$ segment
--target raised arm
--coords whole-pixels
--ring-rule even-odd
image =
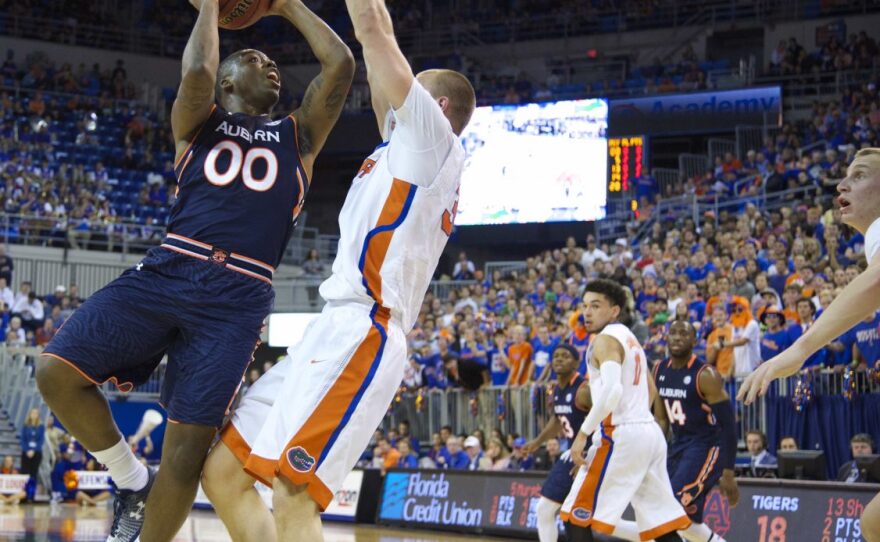
[[[310,172],[315,158],[323,147],[331,130],[340,116],[354,76],[355,62],[350,50],[335,32],[300,0],[275,0],[269,14],[282,16],[292,23],[303,35],[321,65],[321,71],[311,82],[307,88],[301,105],[293,114],[298,124],[299,147],[304,164]]]
[[[200,12],[183,54],[182,63],[182,77],[178,92],[172,107],[171,118],[172,130],[178,158],[184,151],[197,131],[210,115],[214,104],[216,76],[219,64],[218,0],[189,0]]]
[[[410,91],[414,78],[411,67],[401,51],[395,39],[391,18],[383,0],[345,0],[354,27],[356,38],[362,45],[373,106],[380,132],[385,138],[384,129],[385,119],[389,108],[400,109]]]
[[[738,394],[738,399],[743,400],[748,404],[754,401],[757,396],[765,394],[772,380],[796,374],[808,357],[880,308],[880,296],[880,256],[874,258],[868,268],[847,285],[816,321],[791,347],[759,366],[757,370],[747,377]]]

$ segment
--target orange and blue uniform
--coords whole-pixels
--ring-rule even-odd
[[[395,128],[389,140],[374,150],[356,173],[339,216],[340,238],[331,276],[320,286],[320,294],[327,302],[321,315],[309,326],[301,342],[288,350],[288,356],[249,388],[220,438],[251,476],[270,486],[278,475],[303,487],[322,510],[327,506],[368,443],[399,388],[407,361],[406,333],[413,328],[430,281],[452,229],[457,209],[459,187],[465,152],[433,97],[415,80],[403,106],[394,110]]]

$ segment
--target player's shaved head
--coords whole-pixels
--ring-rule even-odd
[[[468,79],[460,73],[452,70],[440,69],[422,71],[417,76],[418,81],[436,100],[444,97],[448,99],[448,105],[445,112],[456,135],[460,135],[470,120],[476,106],[476,100],[474,88]]]
[[[251,49],[243,49],[230,54],[222,60],[218,67],[215,86],[215,94],[218,99],[223,95],[223,86],[224,82],[234,78],[235,71],[242,57],[249,52],[254,51]]]
[[[269,114],[279,99],[281,82],[281,74],[274,62],[261,51],[253,49],[242,49],[227,56],[218,67],[215,85],[215,98],[225,110],[232,112],[244,112],[251,115]],[[270,72],[274,72],[272,80],[268,79]]]

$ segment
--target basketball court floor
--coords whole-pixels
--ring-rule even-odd
[[[0,542],[67,542],[80,541],[103,542],[106,538],[112,519],[111,506],[83,508],[72,504],[57,505],[23,505],[14,507],[0,505]],[[458,542],[471,541],[478,537],[466,537],[444,533],[435,533],[368,526],[359,526],[328,522],[325,526],[325,542],[428,542],[441,541]],[[231,541],[221,522],[213,512],[194,510],[176,538],[174,542],[226,542]]]

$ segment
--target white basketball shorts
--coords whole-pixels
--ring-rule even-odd
[[[389,319],[388,309],[354,303],[335,305],[328,304],[320,316],[309,325],[301,342],[289,350],[288,356],[259,379],[246,393],[221,435],[221,440],[241,462],[245,471],[259,481],[271,487],[273,478],[280,475],[297,485],[307,485],[307,491],[323,511],[361,456],[384,416],[401,383],[407,358],[406,338],[399,325]]]
[[[604,424],[593,434],[593,442],[588,452],[587,465],[580,469],[561,510],[562,520],[581,526],[589,526],[595,531],[611,535],[629,504],[633,506],[641,540],[650,540],[676,530],[686,529],[691,523],[680,503],[673,493],[666,466],[667,450],[666,442],[658,425],[651,423],[627,424],[615,427]]]

